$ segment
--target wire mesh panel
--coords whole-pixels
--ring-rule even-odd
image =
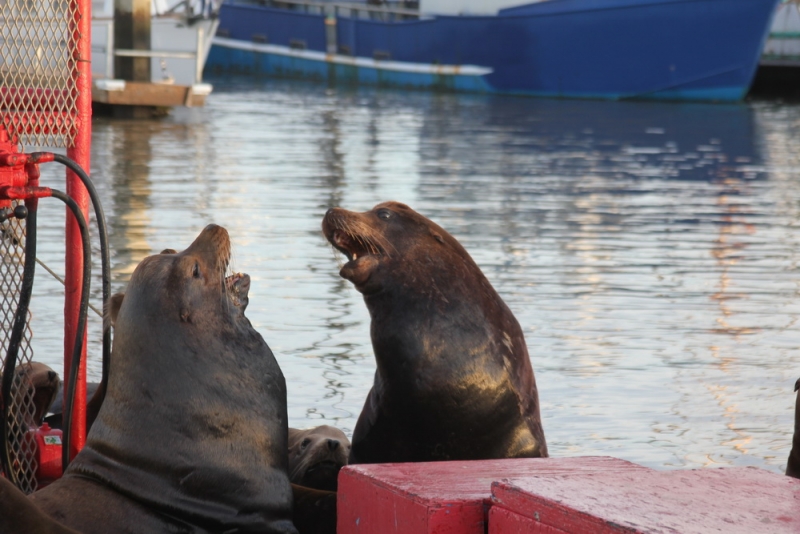
[[[77,108],[78,91],[76,84],[78,70],[76,48],[80,37],[76,23],[80,18],[78,2],[73,0],[0,0],[0,112],[3,124],[13,139],[25,145],[70,147],[74,142],[78,115]]]
[[[8,426],[9,431],[8,442],[11,467],[15,472],[17,484],[26,494],[37,490],[35,447],[35,439],[29,431],[36,425],[32,421],[34,412],[33,387],[30,376],[24,371],[33,358],[32,350],[30,344],[32,333],[29,327],[30,322],[29,317],[20,347],[15,376],[12,387]],[[0,224],[0,343],[4,357],[8,346],[18,302],[23,274],[25,238],[24,222],[11,217]]]
[[[88,152],[88,141],[76,141],[88,127],[90,100],[86,100],[88,88],[81,76],[86,77],[88,55],[80,60],[79,47],[85,47],[88,40],[90,3],[84,0],[0,0],[0,121],[15,145],[77,148],[76,144],[86,145],[78,148]],[[37,424],[33,419],[33,391],[30,376],[24,372],[33,355],[30,345],[31,331],[26,327],[21,345],[8,408],[7,441],[11,466],[18,484],[23,491],[30,493],[37,488],[34,436],[28,431]],[[10,217],[0,224],[0,364],[4,363],[21,289],[24,262],[25,222]],[[87,124],[80,125],[81,116]]]

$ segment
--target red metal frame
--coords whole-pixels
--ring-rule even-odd
[[[91,120],[91,0],[73,0],[75,19],[71,22],[72,30],[76,38],[76,46],[74,59],[76,76],[74,88],[77,92],[77,107],[79,115],[76,120],[77,130],[73,145],[68,148],[67,156],[75,161],[88,172],[90,168]],[[83,262],[80,230],[74,217],[67,211],[66,222],[65,309],[64,366],[64,382],[68,383],[74,341],[77,331]],[[69,444],[70,458],[74,458],[84,445],[86,436],[86,335],[84,335],[84,344],[72,411],[72,436]],[[75,174],[68,170],[67,175],[67,194],[74,199],[88,221],[89,196],[84,186]]]
[[[16,151],[21,135],[49,135],[60,136],[67,139],[67,156],[88,171],[90,167],[91,127],[91,0],[70,0],[72,19],[67,21],[74,45],[68,66],[71,73],[71,86],[65,90],[41,88],[0,87],[0,101],[10,114],[3,121],[10,119],[8,136],[4,127],[0,124],[0,208],[10,208],[12,199],[25,199],[26,204],[34,210],[38,198],[51,196],[50,189],[38,187],[38,163],[53,160],[52,154],[41,154],[34,158]],[[80,229],[72,213],[67,208],[66,225],[64,335],[64,382],[68,384],[77,329],[82,288],[83,261],[92,261],[84,256]],[[69,457],[73,458],[85,444],[86,435],[86,332],[83,332],[83,347],[72,411],[71,438],[68,445]],[[87,221],[89,220],[89,196],[81,180],[69,169],[66,173],[66,192],[77,204]],[[71,111],[62,111],[70,101],[75,103]]]

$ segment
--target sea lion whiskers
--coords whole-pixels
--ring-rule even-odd
[[[361,221],[357,221],[347,218],[337,216],[332,219],[334,230],[334,241],[333,245],[346,254],[350,260],[355,260],[364,254],[381,255],[391,258],[390,248],[393,252],[396,248],[383,236],[373,228]],[[353,241],[361,245],[361,250],[353,250]]]

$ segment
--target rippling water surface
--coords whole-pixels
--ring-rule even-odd
[[[234,245],[234,268],[253,276],[248,316],[276,354],[287,380],[290,426],[304,427],[327,422],[351,433],[372,379],[374,368],[367,311],[359,294],[337,274],[343,259],[322,238],[319,222],[332,205],[363,211],[384,200],[400,200],[443,226],[467,248],[522,324],[537,378],[548,445],[553,456],[611,455],[661,469],[750,464],[781,472],[791,443],[795,380],[800,374],[800,285],[800,107],[769,103],[711,105],[543,100],[335,89],[306,84],[219,79],[205,109],[179,110],[163,121],[94,120],[92,175],[101,194],[111,230],[114,291],[122,290],[139,260],[166,247],[184,249],[208,222],[227,227]],[[63,293],[58,282],[39,269],[33,302],[34,358],[61,368]],[[63,207],[44,200],[40,216],[39,259],[63,273]],[[90,379],[99,380],[99,318],[90,323]],[[43,183],[61,186],[62,172],[48,164]]]

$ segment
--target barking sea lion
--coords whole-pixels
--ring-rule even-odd
[[[371,317],[371,338],[377,365],[375,379],[353,433],[350,463],[396,462],[548,456],[539,410],[538,393],[523,334],[516,319],[460,243],[439,226],[402,203],[385,202],[362,214],[333,207],[325,216],[321,227],[328,241],[349,259],[339,273],[361,292]]]
[[[85,446],[60,480],[31,496],[37,507],[64,525],[84,533],[131,532],[246,532],[296,533],[291,521],[292,492],[287,473],[287,438],[286,389],[283,375],[270,349],[227,295],[225,275],[230,256],[230,243],[226,229],[210,224],[189,248],[180,253],[166,253],[148,257],[140,263],[133,274],[117,315],[108,389]]]

